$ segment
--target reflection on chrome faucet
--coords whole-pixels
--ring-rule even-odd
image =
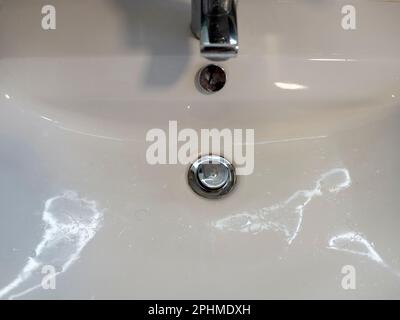
[[[42,276],[40,269],[45,266],[53,266],[57,271],[56,275],[65,272],[79,257],[82,250],[95,235],[99,229],[104,214],[98,210],[96,202],[80,198],[76,192],[69,191],[47,200],[43,211],[42,218],[45,228],[42,239],[35,249],[35,256],[29,257],[27,262],[21,271],[13,281],[3,288],[0,288],[0,298],[8,297],[10,299],[17,298],[41,287]]]
[[[236,56],[239,49],[238,34],[237,11],[237,0],[192,0],[192,24],[191,26],[193,34],[200,40],[200,49],[203,56],[213,60],[225,60]]]
[[[256,234],[260,232],[269,230],[281,233],[283,234],[288,244],[292,243],[300,231],[305,207],[307,206],[314,197],[322,196],[325,192],[336,193],[351,186],[351,178],[347,169],[343,168],[337,168],[322,174],[315,184],[314,188],[310,190],[300,190],[296,192],[284,202],[280,203],[251,212],[243,212],[217,220],[213,224],[216,229],[223,231],[231,231],[246,232]]]

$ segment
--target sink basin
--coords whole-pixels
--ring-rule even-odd
[[[190,0],[48,0],[56,9],[56,30],[43,30],[41,26],[43,0],[0,0],[0,7],[0,299],[205,299],[330,298],[337,299],[400,298],[400,205],[398,201],[400,158],[398,139],[400,132],[400,44],[398,40],[400,1],[360,1],[355,4],[357,23],[356,30],[344,30],[341,24],[346,1],[241,1],[239,8],[240,53],[237,58],[218,63],[227,71],[228,79],[225,88],[216,94],[206,95],[198,91],[194,80],[197,72],[209,62],[200,56],[199,43],[190,32]],[[236,189],[224,199],[212,200],[200,198],[187,184],[188,165],[150,165],[146,160],[146,133],[155,127],[168,131],[169,121],[176,121],[180,129],[227,128],[254,129],[254,173],[238,177]],[[54,288],[44,288],[42,281],[49,267],[56,273]],[[346,287],[343,281],[348,274],[346,270],[355,271],[354,287]]]

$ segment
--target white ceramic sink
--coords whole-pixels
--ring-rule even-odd
[[[198,41],[190,35],[190,0],[48,0],[57,10],[57,30],[44,31],[41,26],[43,0],[0,0],[0,297],[36,299],[168,298],[400,298],[400,205],[397,198],[400,187],[400,156],[398,140],[400,133],[400,80],[400,1],[356,1],[357,30],[346,31],[341,27],[342,8],[348,1],[240,1],[239,8],[240,53],[237,58],[220,63],[228,73],[227,87],[215,95],[204,95],[197,90],[194,81],[197,71],[209,62],[200,56]],[[170,120],[178,121],[179,128],[255,128],[255,169],[252,175],[240,177],[235,191],[224,199],[211,201],[198,197],[188,186],[186,179],[188,167],[183,165],[149,165],[146,161],[146,133],[153,128],[167,128]],[[55,266],[57,273],[56,290],[46,290],[41,287],[44,266]],[[345,290],[342,286],[346,265],[356,270],[356,290]]]

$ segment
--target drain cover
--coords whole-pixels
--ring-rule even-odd
[[[191,166],[188,173],[188,179],[190,187],[199,195],[211,199],[217,199],[229,193],[233,188],[236,182],[235,170],[232,164],[221,156],[208,155],[200,158],[195,162]]]
[[[225,71],[222,67],[212,64],[211,64],[202,68],[199,72],[197,78],[198,84],[203,92],[210,94],[220,91],[226,85],[227,77]]]

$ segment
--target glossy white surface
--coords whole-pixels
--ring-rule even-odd
[[[222,63],[230,80],[222,92],[211,96],[199,94],[194,85],[195,74],[207,62],[200,57],[198,43],[190,34],[190,0],[47,0],[57,8],[57,30],[43,32],[41,24],[43,0],[1,0],[0,8],[0,298],[70,298],[400,298],[400,205],[398,200],[400,159],[398,140],[400,132],[400,44],[398,40],[400,1],[356,1],[357,31],[344,31],[341,27],[341,8],[347,1],[240,1],[239,13],[240,54],[236,59]],[[177,120],[180,128],[254,128],[256,136],[255,173],[241,178],[235,192],[221,201],[207,201],[194,194],[186,183],[187,166],[151,166],[146,163],[146,132],[153,128],[167,128],[169,120]],[[58,273],[56,290],[43,290],[40,286],[44,265],[55,265]],[[357,273],[357,290],[343,290],[341,268],[346,265],[355,266]]]

